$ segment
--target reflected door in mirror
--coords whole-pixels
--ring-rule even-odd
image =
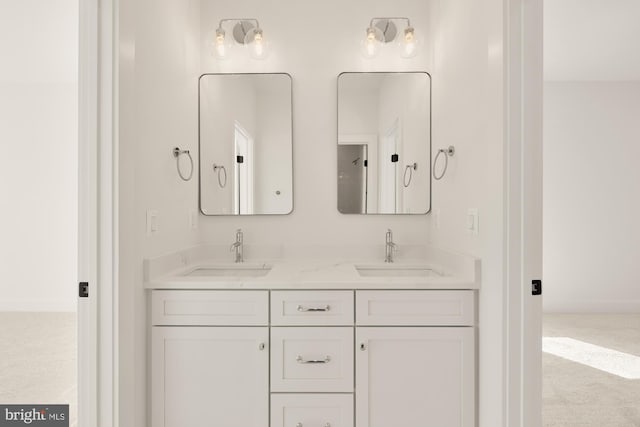
[[[430,75],[423,72],[377,73],[342,73],[338,79],[338,211],[347,214],[424,214],[430,211],[431,191],[431,120]],[[362,158],[362,163],[352,163],[358,158]]]
[[[291,79],[288,74],[205,74],[201,76],[199,91],[200,209],[204,215],[232,215],[287,214],[291,212],[293,204],[292,159],[292,106]]]

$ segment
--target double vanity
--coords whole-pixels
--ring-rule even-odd
[[[243,233],[238,229],[230,254],[227,246],[202,246],[145,261],[145,285],[149,294],[151,345],[150,406],[151,427],[474,427],[476,416],[476,295],[480,280],[480,260],[423,246],[402,247],[402,259],[396,259],[391,230],[387,231],[384,248],[306,247],[248,247],[245,258]],[[345,72],[337,76],[337,210],[343,214],[425,214],[431,211],[431,76],[425,72]],[[207,73],[199,78],[199,208],[204,216],[285,215],[293,211],[293,141],[292,76],[283,73],[239,74]]]
[[[422,425],[468,427],[475,426],[476,372],[476,293],[479,286],[480,260],[425,247],[406,250],[409,256],[395,262],[364,260],[353,257],[305,257],[298,248],[280,257],[269,258],[264,249],[265,258],[235,263],[227,253],[225,262],[219,261],[226,247],[199,247],[145,261],[145,286],[149,290],[151,314],[151,414],[153,427],[243,426],[260,427],[337,427],[418,426]]]

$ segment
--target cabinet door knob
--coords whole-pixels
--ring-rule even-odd
[[[365,343],[360,343],[360,349],[361,351],[365,351],[366,350],[366,346]]]
[[[258,347],[261,351],[265,349],[266,346],[265,343],[261,342],[263,343],[260,343]]]
[[[330,305],[326,305],[321,307],[306,307],[301,305],[297,305],[297,311],[302,312],[327,312],[331,309]]]
[[[296,424],[296,427],[303,427],[303,423],[299,422]]]

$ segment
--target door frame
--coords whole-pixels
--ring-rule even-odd
[[[114,46],[118,46],[117,20],[118,0],[81,0],[80,5],[79,49],[79,281],[89,281],[89,298],[80,300],[78,306],[78,421],[83,427],[118,426],[118,399],[117,362],[118,346],[117,287],[118,225],[115,213],[118,207],[117,130],[117,57],[114,53]],[[504,273],[505,293],[505,385],[503,426],[537,427],[541,425],[541,305],[539,297],[532,297],[529,290],[532,278],[541,278],[541,241],[542,97],[542,0],[503,0],[505,103],[505,185],[504,189],[505,209]]]
[[[505,168],[505,249],[504,253],[505,313],[505,406],[504,425],[511,427],[540,427],[542,423],[542,354],[541,350],[542,322],[542,296],[532,296],[532,279],[542,279],[542,142],[543,36],[543,0],[504,0],[505,60],[505,144],[504,148]]]
[[[117,177],[115,156],[117,145],[114,130],[116,77],[113,72],[116,61],[114,53],[115,4],[116,0],[81,0],[79,4],[78,133],[78,192],[78,281],[89,283],[88,298],[78,298],[78,425],[85,427],[117,426],[117,371],[115,355],[118,351],[117,322],[117,284],[117,225],[114,213],[117,206]]]

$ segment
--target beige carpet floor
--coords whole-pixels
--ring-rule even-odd
[[[640,427],[640,380],[625,379],[557,356],[543,353],[543,425],[549,427]],[[544,316],[543,335],[550,337],[567,337],[626,353],[640,357],[640,315],[603,315],[556,314]]]
[[[77,379],[76,332],[76,313],[26,313],[0,312],[0,404],[70,404],[70,427],[76,426]]]

